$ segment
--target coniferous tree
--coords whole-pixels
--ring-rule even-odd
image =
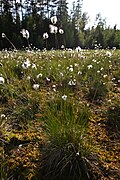
[[[75,6],[75,3],[73,3],[72,18],[72,23],[74,34],[73,46],[75,47],[78,46],[84,47],[85,45],[85,27],[87,23],[88,19],[87,13],[83,13],[82,10],[82,4],[83,0],[77,0],[77,4]]]
[[[76,46],[80,46],[83,48],[91,48],[91,49],[95,48],[95,44],[100,45],[99,47],[104,48],[110,48],[114,47],[120,48],[120,29],[119,31],[115,25],[113,28],[107,27],[105,19],[102,18],[100,13],[96,15],[95,27],[85,29],[88,19],[87,13],[82,13],[82,6],[83,0],[78,0],[73,5],[70,16],[69,14],[67,0],[18,0],[0,0],[0,34],[5,33],[8,38],[10,39],[17,48],[22,48],[23,45],[27,46],[25,40],[20,33],[21,29],[27,29],[30,33],[30,41],[35,47],[43,49],[44,47],[43,33],[47,32],[49,37],[47,41],[48,43],[48,48],[50,49],[53,47],[54,41],[51,34],[50,35],[49,24],[51,23],[50,18],[56,15],[58,20],[56,26],[58,27],[58,33],[56,34],[59,44],[59,48],[63,43],[67,47],[75,48]],[[0,49],[7,48],[11,48],[11,45],[6,39],[1,37],[0,40]],[[61,34],[59,32],[61,29],[63,30]]]
[[[62,43],[65,47],[67,45],[65,41],[65,39],[67,39],[68,24],[68,18],[69,20],[68,11],[68,6],[67,6],[68,4],[66,0],[58,0],[57,3],[57,9],[56,13],[58,20],[58,24],[57,22],[60,31],[60,29],[62,29],[64,33],[62,34],[63,33],[59,33],[59,41],[61,47]]]
[[[2,2],[2,11],[1,18],[1,22],[0,29],[1,27],[1,32],[4,32],[5,33],[7,37],[12,39],[14,27],[12,12],[13,5],[13,1],[11,0],[5,0],[3,1]],[[2,39],[3,48],[11,48],[11,46],[6,39]]]

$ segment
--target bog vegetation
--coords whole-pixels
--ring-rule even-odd
[[[85,180],[89,179],[93,180],[104,179],[119,179],[120,175],[119,166],[119,156],[120,116],[120,51],[115,49],[109,50],[88,50],[78,49],[74,50],[68,49],[69,50],[57,51],[35,50],[27,51],[4,51],[0,52],[0,140],[0,169],[1,179],[20,180],[26,179],[31,180],[52,180],[56,179],[75,180]]]

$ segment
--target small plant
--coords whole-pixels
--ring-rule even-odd
[[[92,83],[91,84],[89,88],[88,97],[88,98],[93,101],[96,100],[101,100],[106,97],[108,91],[107,87],[106,83],[105,85],[102,81],[96,81]]]
[[[8,167],[8,163],[6,161],[6,156],[4,148],[6,143],[6,142],[2,136],[2,131],[0,131],[0,136],[1,134],[0,139],[0,179],[2,180],[7,179]],[[4,117],[3,119],[4,114],[3,113],[0,117],[0,125],[1,129],[4,123],[4,119],[3,121]]]
[[[26,93],[21,93],[23,94],[18,95],[14,98],[9,98],[7,103],[7,107],[5,108],[4,113],[7,115],[9,123],[11,123],[13,130],[14,128],[16,129],[20,129],[24,127],[28,124],[33,120],[34,120],[36,116],[34,115],[38,113],[39,107],[39,102],[35,96],[33,97],[28,97]]]
[[[114,78],[113,77],[113,81],[119,88],[120,84],[120,70],[117,70],[113,72]]]
[[[1,180],[4,179],[2,180],[7,179],[8,167],[8,165],[6,161],[5,160],[5,155],[3,147],[1,145],[0,151],[0,178]],[[1,141],[0,143],[1,144]],[[3,146],[4,146],[4,145],[3,144]]]
[[[115,100],[115,102],[108,108],[107,112],[108,122],[107,120],[108,125],[112,128],[111,129],[115,128],[114,129],[119,131],[120,129],[120,101],[119,100]]]
[[[23,38],[25,38],[27,40],[28,48],[32,49],[31,48],[31,47],[29,43],[29,39],[30,35],[29,31],[25,29],[23,29],[19,32],[22,34]]]
[[[68,99],[67,95],[63,95],[60,99],[57,99],[52,101],[48,103],[47,112],[46,111],[47,117],[46,126],[48,134],[52,140],[53,142],[54,140],[55,144],[61,146],[67,143],[69,143],[71,142],[75,144],[76,142],[77,144],[80,139],[82,134],[83,135],[84,134],[87,128],[88,123],[90,114],[90,113],[87,106],[79,104],[79,102],[75,102],[75,100],[72,100]]]
[[[85,105],[81,105],[77,102],[68,99],[67,95],[63,95],[61,99],[58,99],[51,102],[49,102],[47,112],[46,119],[47,117],[46,124],[46,131],[48,135],[49,143],[50,141],[48,148],[48,153],[44,161],[45,161],[45,169],[47,170],[46,174],[45,179],[56,179],[54,178],[62,179],[81,179],[79,178],[89,179],[89,176],[87,168],[86,158],[85,158],[89,153],[89,146],[87,141],[86,134],[90,113],[88,109]],[[51,176],[51,178],[48,177]]]
[[[4,38],[11,44],[15,51],[16,50],[17,50],[13,43],[11,41],[6,35],[5,33],[2,33],[2,38]]]

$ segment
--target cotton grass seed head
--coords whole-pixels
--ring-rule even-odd
[[[23,28],[20,32],[24,38],[29,39],[30,35],[28,30],[24,29]]]
[[[0,84],[4,84],[5,83],[5,79],[2,77],[0,77]]]
[[[51,20],[52,24],[56,24],[57,22],[57,16],[52,16],[50,20]]]
[[[24,69],[26,69],[31,66],[31,64],[28,58],[27,60],[23,62],[22,67]]]
[[[60,34],[64,34],[63,28],[62,30],[60,27],[59,32]]]
[[[73,72],[73,67],[70,67],[69,70],[71,72]]]
[[[91,64],[87,66],[88,68],[88,70],[92,68],[93,66]]]
[[[40,72],[36,77],[37,79],[43,76],[42,72],[41,74]]]
[[[1,119],[3,119],[7,116],[5,114],[1,114],[0,118],[1,116]]]
[[[49,36],[47,32],[45,33],[43,33],[43,39],[48,39]]]
[[[76,80],[74,79],[75,80],[70,80],[68,83],[68,85],[73,86],[77,85],[76,84]]]
[[[79,45],[78,48],[77,46],[75,50],[78,52],[82,51],[81,50],[81,47]]]
[[[63,95],[62,98],[65,102],[67,98],[67,95]]]
[[[33,68],[31,69],[37,69],[37,68],[36,64],[33,63],[31,67]]]
[[[40,85],[38,84],[33,84],[33,89],[35,90],[39,89]]]
[[[106,56],[111,57],[112,55],[113,54],[109,51],[107,51],[106,54]]]
[[[5,33],[2,33],[2,38],[5,38],[6,37]]]
[[[51,35],[52,34],[56,34],[58,31],[58,27],[50,24],[49,26],[50,30]]]

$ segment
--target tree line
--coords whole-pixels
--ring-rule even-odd
[[[54,48],[74,48],[79,46],[82,48],[87,48],[91,49],[98,48],[120,48],[120,30],[118,30],[116,24],[113,28],[107,27],[105,19],[102,18],[100,13],[96,15],[96,25],[91,28],[86,28],[89,18],[86,12],[82,12],[82,8],[83,0],[77,0],[77,2],[72,4],[71,10],[68,9],[68,5],[67,0],[0,0],[0,35],[1,33],[0,42],[0,50],[7,48],[7,49],[12,48],[10,41],[18,49],[23,49],[29,46],[32,49],[36,48],[41,49],[45,48],[49,49]],[[27,30],[29,33],[29,38],[25,38],[21,32],[21,30]],[[57,17],[55,24],[51,20],[52,17]],[[50,27],[56,27],[56,31],[51,32]],[[3,32],[4,36],[2,37]]]

